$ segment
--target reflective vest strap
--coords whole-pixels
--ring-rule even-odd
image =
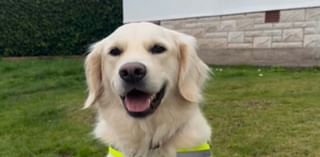
[[[195,147],[187,149],[180,149],[179,148],[178,153],[191,152],[204,151],[208,151],[209,150],[210,152],[210,145],[208,144],[205,144]]]
[[[177,153],[177,157],[211,157],[210,145],[208,144],[202,144],[204,145],[200,145],[200,146],[188,149],[179,149]],[[106,157],[125,157],[121,152],[115,149],[110,146],[108,148],[108,156]]]
[[[108,148],[108,156],[109,154],[113,157],[124,157],[124,156],[121,152],[114,149],[110,146]]]

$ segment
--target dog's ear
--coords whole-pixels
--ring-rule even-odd
[[[96,103],[97,99],[102,95],[104,88],[103,90],[102,77],[102,60],[101,55],[103,48],[102,44],[103,43],[99,42],[90,47],[90,51],[91,51],[87,56],[85,60],[85,71],[88,89],[88,96],[85,102],[84,107],[85,108],[87,108],[91,106]]]
[[[195,38],[191,36],[184,34],[179,34],[180,37],[178,41],[179,43],[179,59],[180,65],[179,69],[178,84],[179,91],[182,97],[186,100],[190,102],[197,103],[201,101],[202,100],[202,96],[201,92],[202,92],[203,85],[207,79],[208,78],[209,68],[199,57],[197,54],[197,42]]]

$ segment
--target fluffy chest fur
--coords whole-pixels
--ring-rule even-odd
[[[99,115],[97,124],[94,132],[95,136],[107,144],[112,146],[118,149],[129,157],[176,157],[176,149],[187,148],[191,148],[203,144],[203,142],[209,141],[211,133],[210,128],[197,106],[198,105],[191,105],[189,109],[185,107],[179,108],[180,105],[173,105],[167,104],[168,106],[160,107],[158,111],[153,116],[146,119],[135,119],[127,115],[127,113],[118,105],[108,105],[107,107],[99,109]],[[177,113],[174,111],[180,111]]]

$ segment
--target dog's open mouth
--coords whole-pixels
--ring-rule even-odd
[[[133,89],[124,96],[121,97],[124,105],[127,111],[131,116],[139,118],[145,117],[148,115],[149,115],[155,111],[160,104],[165,93],[165,90],[166,86],[164,85],[158,93],[152,94],[140,90],[134,89]]]

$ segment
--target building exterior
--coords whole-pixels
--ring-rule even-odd
[[[272,0],[244,0],[235,5],[233,0],[200,0],[196,1],[192,0],[187,0],[170,4],[155,4],[155,6],[163,6],[162,10],[169,10],[168,13],[157,13],[156,9],[152,11],[148,14],[148,10],[138,9],[141,13],[134,15],[134,8],[131,12],[127,8],[127,12],[131,15],[126,18],[126,11],[124,11],[124,22],[143,21],[158,21],[162,26],[192,35],[198,39],[200,57],[205,60],[208,64],[231,65],[247,64],[254,65],[297,66],[309,67],[310,66],[320,66],[320,1],[304,0],[283,0],[279,2]],[[182,4],[188,2],[193,5],[179,6],[182,11],[171,9],[173,5]],[[150,6],[152,9],[153,3],[145,3],[144,7]],[[124,10],[130,5],[124,0]],[[171,7],[165,8],[166,5],[170,5]],[[142,15],[143,10],[147,13]],[[182,10],[189,10],[187,12]]]

